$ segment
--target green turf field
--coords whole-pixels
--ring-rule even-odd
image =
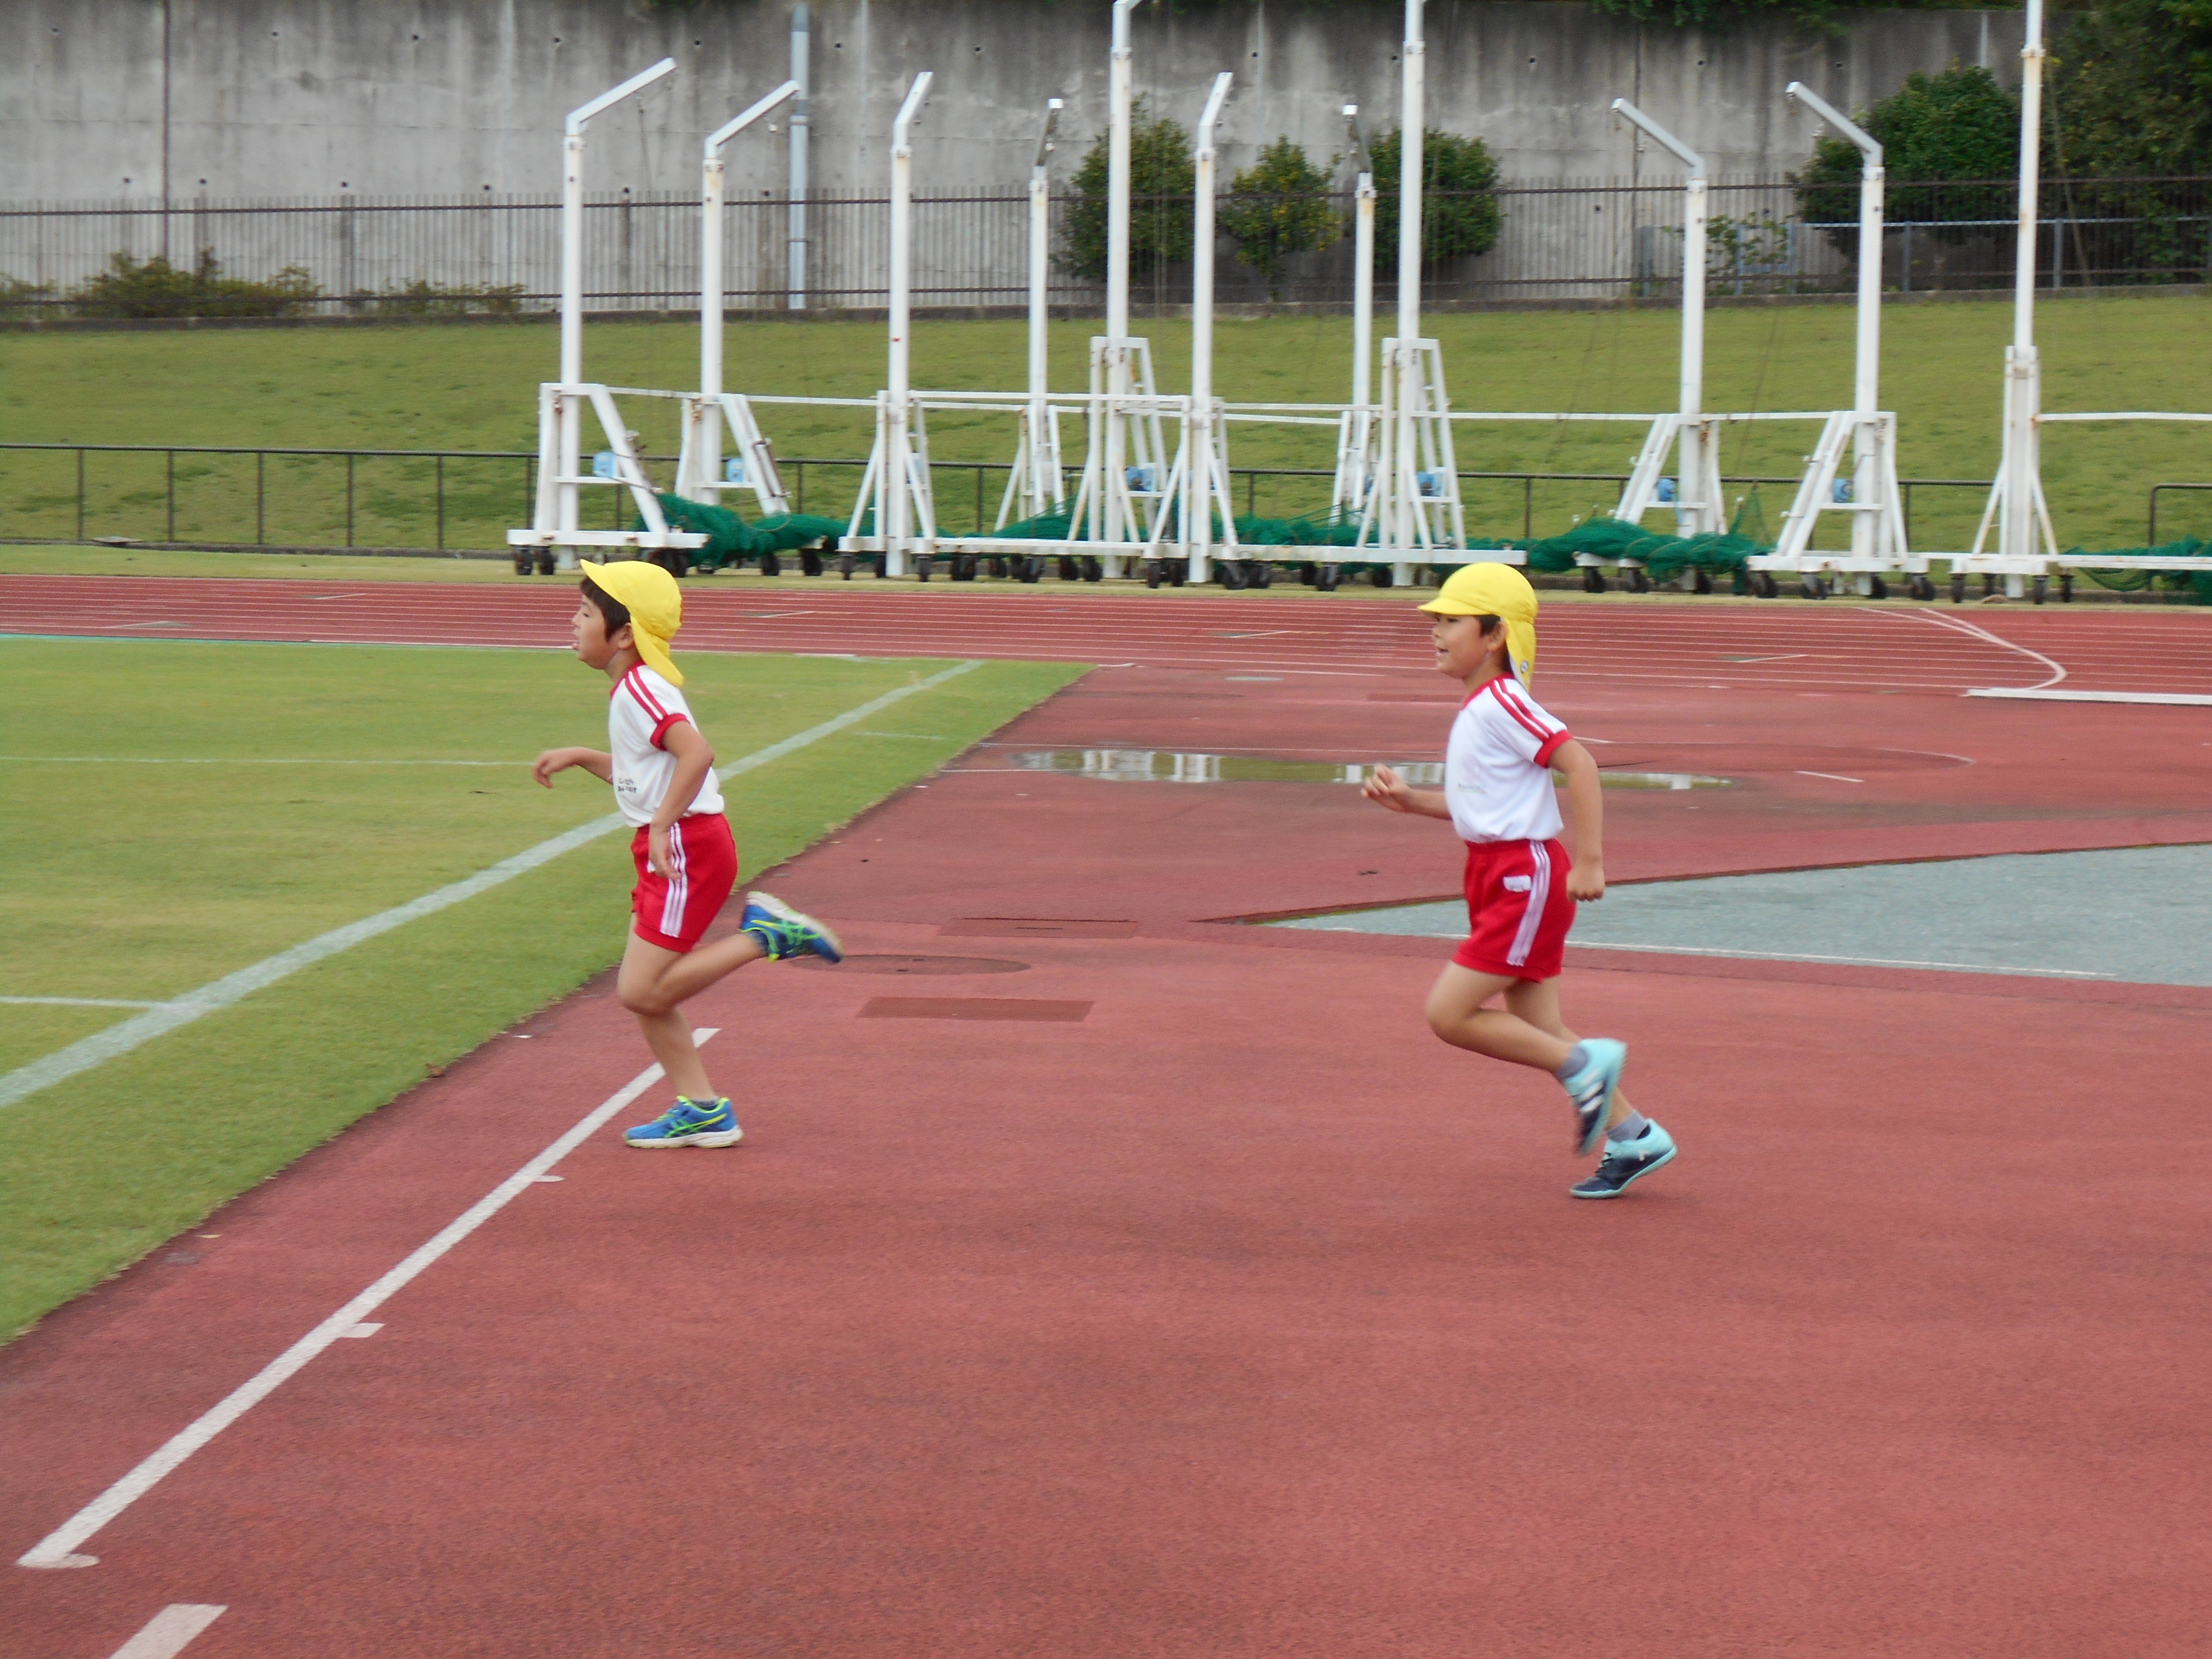
[[[0,641],[9,712],[0,817],[0,915],[12,946],[0,967],[0,996],[155,1001],[173,998],[319,933],[428,893],[611,810],[608,790],[577,772],[538,789],[526,763],[544,746],[604,743],[604,683],[565,655],[544,652],[32,641]],[[616,959],[628,924],[628,837],[611,834],[493,890],[370,941],[0,1111],[0,1339],[76,1293]],[[1081,673],[1067,665],[994,663],[920,694],[726,786],[749,881]],[[724,764],[946,665],[923,662],[690,655],[686,690]],[[0,1073],[131,1016],[135,1010],[15,1002],[0,1005]]]
[[[534,447],[534,386],[553,370],[556,336],[549,325],[427,325],[401,328],[0,336],[0,441],[520,450]],[[1663,310],[1440,315],[1427,323],[1444,343],[1452,398],[1459,409],[1656,410],[1674,402],[1678,317]],[[1885,402],[1899,411],[1904,472],[1921,477],[1986,478],[1994,466],[2008,301],[1893,306],[1885,317]],[[2039,310],[2050,409],[2205,409],[2212,297],[2124,294],[2050,302]],[[2045,479],[2063,538],[2094,548],[2140,543],[2151,483],[2212,479],[2212,434],[2206,428],[2140,426],[2052,429],[2045,440]],[[1831,408],[1850,398],[1852,312],[1847,305],[1717,310],[1708,318],[1707,404],[1716,409]],[[767,322],[729,326],[728,383],[751,392],[868,398],[884,380],[884,331],[875,324]],[[1218,325],[1218,386],[1232,400],[1330,401],[1347,396],[1346,318],[1281,317]],[[1624,471],[1640,431],[1586,425],[1462,429],[1460,464],[1470,471]],[[915,383],[953,388],[1012,387],[1023,378],[1024,325],[1010,322],[925,322],[915,330]],[[680,387],[696,380],[696,328],[641,323],[593,325],[587,336],[586,372],[610,383]],[[362,462],[356,478],[356,538],[365,544],[422,544],[431,538],[429,462]],[[337,462],[270,462],[269,538],[319,543],[343,538],[345,475]],[[195,540],[252,540],[252,461],[180,460],[179,536]],[[74,459],[0,456],[0,535],[73,535]],[[451,463],[447,475],[451,544],[490,547],[526,512],[519,463]],[[167,528],[163,458],[95,462],[92,532],[155,538]],[[763,412],[781,455],[855,458],[869,441],[865,412],[798,407]],[[1320,429],[1238,426],[1231,459],[1239,466],[1328,466],[1331,438]],[[1794,475],[1814,431],[1792,424],[1730,436],[1723,463],[1729,472]],[[1915,541],[1934,550],[1964,545],[1981,503],[1975,490],[1916,492]],[[939,460],[1008,459],[1007,418],[937,416],[931,424]],[[1607,485],[1557,483],[1536,492],[1537,534],[1610,503]],[[1516,483],[1471,490],[1470,532],[1518,533],[1522,522]],[[1092,321],[1053,326],[1053,383],[1080,388]],[[1148,322],[1164,389],[1187,380],[1188,325]],[[835,511],[849,500],[856,473],[809,471],[806,507]],[[975,502],[970,481],[948,472],[939,482],[944,522],[964,530]],[[2168,497],[2160,531],[2207,528],[2212,496]],[[673,405],[639,405],[638,428],[655,450],[673,453]],[[1262,512],[1313,506],[1314,484],[1260,492]],[[1769,527],[1778,522],[1787,489],[1762,492]]]

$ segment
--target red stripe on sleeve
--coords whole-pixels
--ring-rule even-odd
[[[1552,731],[1514,704],[1504,691],[1502,679],[1493,679],[1486,684],[1492,691],[1497,703],[1521,726],[1541,743],[1548,740],[1554,735]]]
[[[1534,758],[1534,763],[1539,766],[1548,766],[1557,750],[1573,739],[1571,732],[1563,728],[1556,732],[1544,742]]]
[[[633,668],[623,679],[622,685],[629,690],[642,708],[658,722],[665,722],[670,716],[643,684],[640,669]]]
[[[679,723],[689,723],[687,715],[680,712],[661,715],[653,731],[650,740],[653,747],[663,749],[666,746],[664,740],[666,732],[673,726]]]

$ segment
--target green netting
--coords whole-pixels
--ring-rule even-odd
[[[2099,550],[2117,556],[2160,556],[2200,558],[2207,561],[2203,571],[2077,568],[2075,574],[2087,577],[2108,590],[2127,592],[2151,589],[2191,593],[2194,604],[2212,604],[2212,544],[2191,536],[2156,547]],[[2069,556],[2083,556],[2082,549],[2069,550]]]
[[[674,495],[662,494],[657,496],[669,528],[708,536],[708,543],[690,555],[694,565],[711,571],[741,559],[812,547],[844,535],[844,521],[805,514],[772,514],[750,524],[733,509],[695,502]],[[632,529],[646,528],[641,515],[633,523]]]

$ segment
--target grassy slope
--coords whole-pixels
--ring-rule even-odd
[[[410,329],[0,337],[0,440],[513,449],[534,447],[532,386],[552,366],[550,328],[426,326]],[[1674,401],[1677,317],[1660,311],[1439,316],[1455,404],[1468,409],[1660,410]],[[1996,459],[1999,375],[2010,312],[2001,301],[1893,307],[1885,319],[1885,401],[1900,412],[1904,472],[1920,477],[1987,477]],[[2203,363],[2212,354],[2212,299],[2131,295],[2051,303],[2039,312],[2049,407],[2203,409]],[[1850,397],[1851,310],[1844,306],[1717,311],[1709,319],[1708,404],[1726,409],[1829,408]],[[2064,536],[2094,547],[2140,541],[2146,489],[2160,479],[2212,478],[2212,441],[2204,428],[2141,427],[2055,430],[2046,441],[2046,477]],[[881,384],[883,332],[872,324],[732,324],[728,380],[750,392],[867,398]],[[1231,399],[1325,401],[1345,396],[1347,323],[1337,317],[1220,324],[1217,383]],[[1468,469],[1620,471],[1641,434],[1624,428],[1519,426],[1463,435],[1460,462]],[[957,388],[1010,387],[1023,377],[1021,324],[941,322],[916,331],[915,383]],[[696,331],[679,325],[596,325],[588,338],[587,371],[616,384],[681,386],[696,377]],[[422,463],[362,468],[356,517],[362,540],[418,538],[429,481]],[[9,534],[68,533],[69,463],[0,460]],[[518,472],[459,469],[449,476],[457,534],[488,546],[521,509]],[[868,433],[863,412],[801,408],[763,411],[784,455],[862,455]],[[335,533],[343,523],[343,471],[276,477],[271,533]],[[1237,427],[1232,456],[1239,465],[1328,465],[1329,437],[1319,430]],[[185,528],[252,533],[236,503],[252,471],[242,465],[185,487]],[[106,495],[142,537],[160,530],[161,461],[109,463]],[[933,417],[933,452],[942,459],[1005,459],[1010,449],[1004,417]],[[1731,472],[1792,473],[1811,432],[1792,425],[1729,438]],[[1961,490],[1915,500],[1921,542],[1947,547],[1970,532],[1978,499]],[[1054,326],[1053,384],[1081,386],[1090,321]],[[1186,382],[1188,325],[1149,323],[1163,387]],[[1604,499],[1602,485],[1540,491],[1540,534]],[[1519,487],[1476,499],[1470,527],[1518,531]],[[642,405],[637,424],[655,448],[672,449],[673,409]],[[809,478],[811,507],[842,501],[853,480],[826,473]],[[973,495],[951,479],[940,482],[947,523],[963,526]],[[28,494],[46,502],[36,523],[15,505]]]
[[[124,1264],[613,960],[623,938],[630,874],[625,839],[612,835],[497,890],[377,939],[0,1114],[0,1334],[9,1333]],[[17,786],[0,796],[0,920],[14,945],[0,972],[4,994],[155,999],[182,992],[313,934],[422,893],[608,810],[605,790],[576,776],[540,792],[520,768],[131,766],[10,763]],[[591,676],[551,653],[16,641],[0,644],[15,754],[514,758],[599,729],[600,699]],[[731,805],[749,878],[938,764],[1082,671],[1066,666],[993,664],[870,720],[869,731],[937,734],[928,740],[840,733],[740,781]],[[929,663],[694,656],[688,690],[723,760],[728,761],[929,672]],[[127,1011],[11,1008],[0,1021],[9,1066],[127,1016]]]

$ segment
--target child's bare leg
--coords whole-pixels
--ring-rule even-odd
[[[1453,963],[1445,965],[1430,993],[1425,1012],[1432,1031],[1446,1042],[1492,1057],[1556,1073],[1567,1061],[1574,1040],[1531,1021],[1515,1007],[1514,989],[1529,983],[1509,976],[1483,974]],[[1508,1007],[1496,1010],[1483,1006],[1504,992]],[[1552,1026],[1559,1024],[1555,993],[1548,1011]]]
[[[617,999],[636,1016],[646,1040],[677,1093],[689,1099],[710,1101],[717,1098],[694,1042],[690,1024],[680,1011],[681,997],[669,995],[670,972],[690,960],[685,955],[659,947],[633,934],[629,939],[617,979]]]
[[[1504,1000],[1507,1009],[1527,1023],[1559,1039],[1571,1047],[1579,1040],[1577,1034],[1565,1025],[1559,1012],[1557,980],[1547,981],[1516,981],[1505,990]],[[1607,1119],[1607,1127],[1626,1119],[1633,1109],[1623,1096],[1616,1091],[1613,1106]]]
[[[702,944],[688,954],[677,956],[658,982],[662,997],[672,1005],[686,1001],[738,969],[764,957],[764,949],[752,933],[738,933],[711,943]]]

